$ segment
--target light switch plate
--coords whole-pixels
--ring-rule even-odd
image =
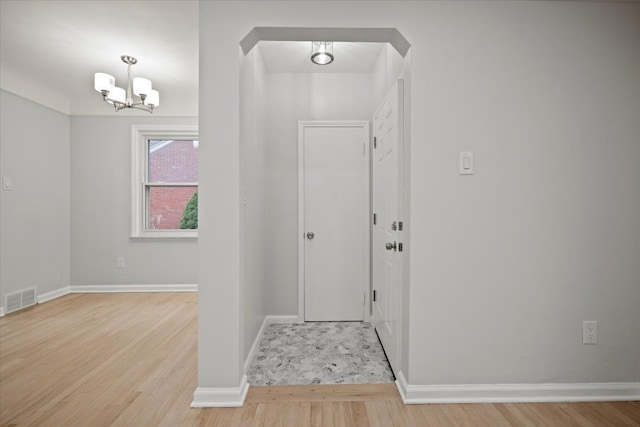
[[[8,191],[12,190],[12,181],[11,177],[4,176],[3,178],[2,176],[2,189]]]
[[[459,159],[459,175],[474,175],[474,157],[473,152],[469,151],[460,152]]]

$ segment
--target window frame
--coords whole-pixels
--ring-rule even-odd
[[[146,190],[149,185],[148,178],[148,140],[199,140],[199,130],[197,125],[132,125],[131,130],[131,233],[131,239],[197,239],[199,230],[168,230],[164,229],[158,230],[147,229],[146,219],[148,212],[148,204],[146,194]],[[167,187],[176,186],[185,187],[184,183],[169,183],[161,185]]]

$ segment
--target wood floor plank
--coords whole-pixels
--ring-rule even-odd
[[[299,427],[311,427],[311,402],[307,401],[305,402],[299,402],[300,408],[299,423]]]
[[[130,294],[73,294],[0,318],[0,426],[102,427],[111,426],[156,427],[225,426],[294,426],[298,427],[337,426],[399,426],[436,427],[469,426],[640,427],[640,402],[614,402],[530,404],[403,405],[394,384],[250,387],[244,407],[193,409],[189,407],[196,386],[197,352],[197,295],[193,293],[170,293]]]
[[[400,399],[395,384],[334,384],[330,385],[302,385],[296,386],[292,385],[272,387],[262,386],[252,387],[247,398],[248,402],[310,401],[360,401],[387,400]]]

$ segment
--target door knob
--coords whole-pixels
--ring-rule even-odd
[[[395,241],[392,243],[389,242],[385,244],[385,248],[388,250],[392,250],[396,251],[397,246]]]
[[[306,233],[307,240],[308,239],[310,240],[313,239],[315,235],[314,234],[313,232],[310,232]]]

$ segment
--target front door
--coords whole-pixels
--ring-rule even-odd
[[[374,324],[393,371],[398,372],[399,365],[401,314],[401,249],[401,208],[402,136],[403,100],[403,80],[398,80],[374,115],[373,129],[374,141],[373,170],[373,211],[375,215],[373,230],[373,288],[374,292],[373,313]]]
[[[364,321],[369,260],[368,253],[369,165],[369,122],[300,122],[301,195],[301,248],[304,303],[304,321]]]

